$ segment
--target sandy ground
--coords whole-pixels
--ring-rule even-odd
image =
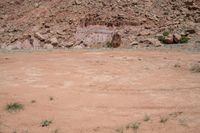
[[[200,129],[200,74],[190,72],[190,65],[200,62],[200,53],[163,50],[164,51],[153,51],[111,50],[81,50],[71,51],[57,50],[59,51],[39,52],[27,52],[5,53],[0,53],[0,133],[12,133],[15,131],[18,133],[105,133],[113,133],[122,128],[124,133],[132,133],[133,129],[124,129],[129,123],[140,122],[140,127],[134,132],[141,133],[199,133]],[[24,104],[24,110],[12,113],[5,110],[5,106],[12,102],[18,102]],[[47,127],[40,127],[41,120],[53,120],[53,123]],[[144,121],[145,114],[151,118],[148,122]],[[164,124],[159,121],[163,118],[168,118]],[[30,103],[33,99],[37,103]],[[53,97],[52,102],[49,97]]]

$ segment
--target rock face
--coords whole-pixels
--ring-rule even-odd
[[[117,48],[118,47],[122,44],[122,40],[120,35],[117,33],[115,33],[112,38],[111,45],[113,48]]]
[[[86,43],[88,47],[93,47],[93,45],[100,47],[104,46],[107,42],[112,40],[112,36],[114,32],[118,32],[120,35],[123,42],[123,46],[130,46],[130,43],[134,41],[129,39],[129,37],[136,36],[136,40],[141,37],[151,37],[166,30],[170,30],[173,33],[179,33],[187,29],[196,29],[196,27],[200,27],[200,4],[199,0],[116,0],[100,0],[96,1],[86,0],[76,0],[62,1],[54,0],[56,1],[34,0],[29,1],[21,0],[3,0],[0,3],[0,44],[12,45],[17,41],[23,42],[25,39],[23,37],[25,33],[38,40],[29,43],[34,47],[43,47],[46,43],[50,43],[55,47],[60,47],[67,48],[61,45],[62,42],[71,42],[82,41]],[[199,31],[189,30],[188,33],[194,35],[199,34]],[[172,38],[168,37],[166,41],[171,44]],[[120,47],[115,41],[114,47]],[[189,27],[188,23],[193,23]],[[177,36],[174,42],[177,42]]]

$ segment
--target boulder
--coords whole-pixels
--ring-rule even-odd
[[[130,43],[130,46],[135,46],[139,45],[139,42],[135,41],[134,41]]]
[[[141,43],[146,44],[147,47],[151,46],[158,47],[162,46],[161,42],[158,40],[154,38],[150,38],[140,41]]]
[[[7,47],[6,43],[2,43],[4,44],[0,44],[0,49],[5,49]]]
[[[33,48],[36,49],[40,48],[41,47],[40,42],[40,41],[35,38],[33,38]]]
[[[58,41],[56,37],[54,37],[50,39],[50,43],[54,46],[57,46],[59,42]]]
[[[195,21],[196,23],[200,23],[200,17],[196,17],[198,18],[195,18]]]
[[[32,46],[29,40],[27,38],[22,44],[22,49],[31,49],[32,47]]]
[[[34,35],[34,37],[41,41],[45,41],[46,39],[43,35],[38,32],[37,31]]]
[[[42,47],[49,50],[54,48],[55,47],[51,44],[46,44]]]
[[[111,44],[113,48],[116,48],[120,46],[122,42],[121,36],[117,33],[115,33],[112,37],[112,39]]]
[[[173,38],[174,43],[179,43],[181,39],[181,35],[177,34],[175,34],[174,33]]]
[[[73,4],[76,5],[81,5],[81,1],[79,0],[75,0]]]
[[[196,33],[195,29],[189,29],[185,31],[186,33],[191,34],[195,34]]]
[[[147,40],[152,43],[153,46],[158,47],[162,46],[163,44],[158,40],[154,38],[151,38],[147,39]]]
[[[37,8],[41,5],[38,3],[36,3],[34,4],[35,8]]]
[[[184,2],[186,6],[192,6],[194,3],[194,1],[192,0],[188,0]]]
[[[82,45],[77,45],[72,48],[77,49],[81,49],[85,47]]]
[[[22,49],[22,43],[18,41],[13,44],[8,45],[6,48],[8,50],[15,50]]]
[[[173,36],[171,33],[170,36],[169,34],[166,38],[165,36],[164,43],[169,44],[173,44],[174,43]]]
[[[147,36],[151,34],[152,33],[148,30],[145,30],[141,31],[141,32],[136,35],[138,36]]]
[[[72,47],[74,44],[73,42],[65,42],[61,44],[63,45],[61,46],[68,48]]]
[[[73,48],[77,49],[81,49],[87,47],[87,44],[82,41],[77,41],[74,46]]]

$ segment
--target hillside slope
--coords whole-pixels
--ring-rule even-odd
[[[28,0],[30,1],[23,0],[5,0],[0,2],[0,44],[4,46],[13,45],[20,45],[25,48],[34,47],[43,47],[47,44],[55,44],[54,47],[69,47],[73,45],[78,45],[83,42],[85,46],[90,46],[94,44],[104,43],[104,44],[110,40],[110,36],[115,32],[119,32],[122,37],[124,46],[128,46],[132,42],[143,37],[155,35],[164,31],[167,30],[180,33],[186,30],[196,29],[195,32],[199,32],[200,22],[200,4],[199,0],[162,0],[97,0],[95,1],[89,0]]]

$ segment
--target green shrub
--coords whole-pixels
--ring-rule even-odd
[[[43,120],[41,123],[42,128],[43,127],[46,127],[50,125],[51,123],[52,125],[52,121],[48,120]]]
[[[164,43],[165,37],[163,36],[159,36],[158,39],[160,42]]]
[[[170,32],[166,31],[164,32],[163,33],[164,38],[165,37],[169,35],[169,33]]]
[[[6,109],[7,111],[11,112],[18,111],[23,109],[23,105],[19,103],[14,102],[14,103],[7,104]]]
[[[140,123],[139,122],[135,122],[135,123],[128,124],[126,127],[126,129],[132,128],[131,129],[135,130],[139,129]]]
[[[106,47],[111,48],[113,47],[111,42],[109,40],[106,44]]]
[[[181,43],[188,43],[189,39],[187,36],[182,36],[180,42]]]

